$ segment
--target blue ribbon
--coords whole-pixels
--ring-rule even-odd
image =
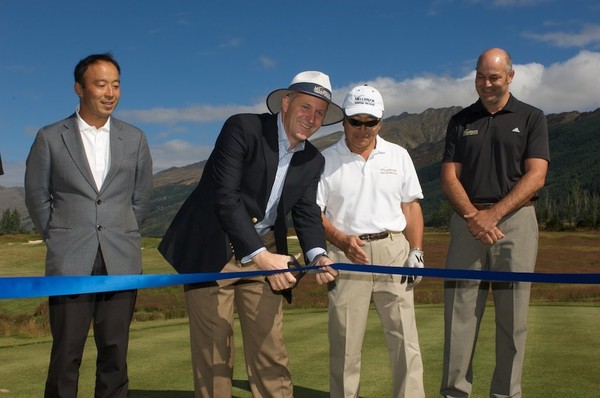
[[[454,280],[470,279],[475,280],[496,281],[554,283],[577,284],[600,284],[600,274],[594,273],[540,273],[518,272],[510,272],[475,270],[451,269],[421,268],[389,267],[385,267],[374,265],[360,265],[344,263],[337,263],[333,267],[340,270],[407,275],[415,275]]]
[[[279,270],[255,271],[224,273],[164,274],[131,275],[89,276],[0,277],[0,299],[69,295],[156,287],[217,281],[222,279],[254,277],[274,274],[283,271]],[[360,272],[394,274],[430,277],[454,280],[467,279],[493,281],[553,283],[578,284],[600,284],[600,274],[586,273],[535,273],[486,271],[451,269],[421,268],[414,268],[336,263],[332,267],[338,270],[355,271]],[[315,266],[301,268],[305,272],[317,271],[322,267]]]

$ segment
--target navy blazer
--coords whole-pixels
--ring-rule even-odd
[[[179,210],[159,245],[159,250],[165,258],[179,273],[220,272],[233,255],[239,260],[255,251],[264,245],[254,226],[263,219],[277,170],[278,160],[278,138],[277,115],[265,114],[235,114],[225,122],[205,167],[201,180]],[[287,254],[287,219],[290,212],[303,252],[316,247],[326,247],[320,209],[316,202],[317,185],[324,166],[324,158],[312,144],[306,142],[304,150],[294,153],[286,177],[274,227],[277,253]]]

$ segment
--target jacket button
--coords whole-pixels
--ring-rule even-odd
[[[103,226],[99,225],[98,224],[97,229],[98,231],[102,231],[103,230]]]
[[[254,216],[251,220],[253,224],[256,224],[258,221],[259,220],[255,217]]]
[[[96,205],[101,205],[103,203],[101,199],[98,199],[96,203],[98,204]]]

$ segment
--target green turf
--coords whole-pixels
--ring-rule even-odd
[[[600,317],[600,306],[534,306],[530,308],[529,335],[523,379],[523,396],[528,397],[598,397],[598,376],[600,372],[600,329],[597,325]],[[185,319],[160,321],[136,322],[132,326],[129,360],[130,398],[192,398],[193,385],[191,371],[187,323]],[[285,317],[285,333],[296,398],[316,398],[328,396],[328,370],[327,315],[325,310],[287,310]],[[29,398],[42,396],[50,345],[50,338],[6,338],[0,338],[1,377],[0,390],[9,392],[0,396]],[[361,397],[385,397],[390,395],[391,376],[380,323],[376,313],[372,311],[369,318],[368,331],[366,336],[361,379]],[[438,390],[441,376],[443,335],[442,307],[438,305],[417,306],[417,319],[424,364],[427,397],[439,396]],[[493,366],[493,306],[486,313],[475,360],[475,376],[474,397],[486,397]],[[80,397],[92,396],[95,353],[92,339],[88,339],[80,380]],[[234,379],[234,397],[250,397],[247,387],[239,331],[236,327],[236,365]]]
[[[583,398],[600,396],[600,330],[598,323],[600,313],[598,285],[534,284],[529,317],[529,334],[523,379],[524,397],[566,397]],[[187,325],[180,286],[139,290],[136,319],[162,319],[133,323],[129,355],[130,398],[193,398],[193,393]],[[0,300],[0,387],[0,398],[42,397],[51,341],[47,333],[39,324],[27,325],[35,311],[44,313],[46,297],[14,300]],[[297,290],[293,307],[286,305],[284,326],[296,398],[328,398],[328,351],[326,310],[300,307],[322,308],[327,301],[324,286],[318,286],[307,277]],[[425,370],[425,385],[428,398],[438,396],[442,365],[443,319],[440,297],[442,285],[440,280],[425,279],[415,293],[422,303],[439,303],[417,305],[417,320]],[[598,272],[598,233],[586,234],[544,233],[541,240],[537,267],[543,272]],[[391,382],[388,359],[379,319],[374,311],[370,314],[364,346],[361,397],[389,397]],[[0,241],[0,276],[43,275],[44,244],[29,243],[35,236],[1,236]],[[475,360],[474,397],[486,397],[494,363],[493,306],[491,302],[484,319]],[[174,273],[156,250],[158,239],[143,239],[144,273]],[[80,397],[92,396],[95,354],[93,339],[88,339],[80,380]],[[250,397],[247,387],[239,330],[236,330],[236,364],[234,380],[234,397]],[[428,233],[427,266],[441,266],[445,253],[447,234]],[[26,324],[15,333],[3,333],[2,328],[17,320],[21,320]],[[296,241],[290,240],[290,252],[299,251]]]

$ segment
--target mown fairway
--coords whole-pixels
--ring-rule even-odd
[[[600,366],[600,330],[597,326],[600,315],[600,306],[536,306],[530,309],[530,329],[524,374],[524,396],[534,398],[563,397],[586,398],[598,397]],[[131,398],[193,398],[187,323],[185,319],[159,321],[135,322],[132,327],[129,361]],[[285,319],[285,332],[297,398],[328,398],[327,316],[325,310],[288,310]],[[8,391],[2,397],[26,398],[42,396],[51,338],[0,338],[0,391]],[[438,391],[441,374],[442,348],[442,308],[438,305],[422,305],[417,307],[417,318],[425,371],[425,384],[428,397],[439,396]],[[364,346],[361,397],[389,397],[391,384],[387,356],[379,321],[374,310],[371,315]],[[483,326],[475,362],[475,397],[485,397],[493,366],[493,309],[490,308]],[[81,370],[80,385],[80,397],[92,397],[95,354],[93,340],[89,339]],[[236,329],[236,365],[234,379],[234,396],[239,397],[251,397],[247,389],[239,331]]]
[[[598,397],[600,368],[600,287],[596,285],[558,285],[534,284],[529,320],[529,334],[523,384],[525,397]],[[135,322],[132,326],[129,360],[131,398],[177,397],[193,398],[187,324],[182,305],[181,288],[176,286],[157,289],[145,289],[140,291]],[[50,345],[46,324],[44,298],[0,300],[0,397],[42,397]],[[286,308],[285,331],[297,397],[328,397],[327,321],[325,288],[318,286],[309,275],[297,290],[294,304]],[[542,233],[537,272],[599,272],[600,254],[600,233]],[[441,373],[443,329],[440,280],[426,280],[417,288],[417,319],[425,368],[425,381],[428,397],[437,397]],[[389,397],[390,375],[385,346],[378,315],[373,311],[370,317],[363,356],[361,397]],[[25,244],[36,237],[0,237],[0,276],[43,275],[43,244]],[[475,360],[475,397],[485,397],[493,368],[494,312],[491,303],[486,313]],[[446,233],[427,233],[426,242],[426,267],[442,267],[448,238]],[[81,370],[80,397],[92,396],[95,351],[93,340],[89,339]],[[156,251],[157,239],[144,239],[145,273],[172,273]],[[238,329],[234,396],[249,398]]]

